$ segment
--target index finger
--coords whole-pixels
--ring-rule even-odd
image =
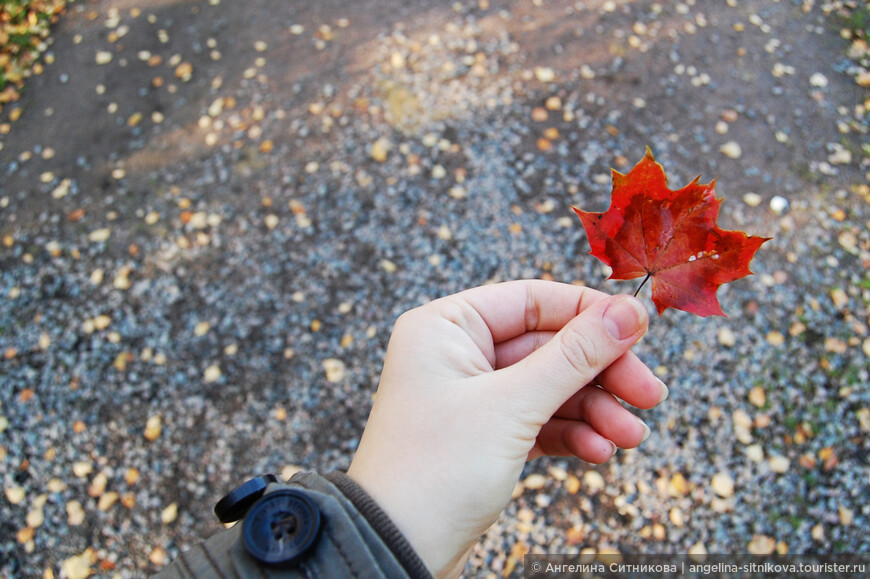
[[[586,287],[542,280],[518,280],[474,288],[445,298],[460,300],[472,308],[488,328],[494,345],[529,332],[538,331],[558,331],[569,321],[594,303],[609,296],[605,293]]]

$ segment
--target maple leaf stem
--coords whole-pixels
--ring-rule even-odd
[[[652,274],[648,273],[641,283],[637,289],[634,294],[634,297],[638,297],[637,296],[639,292],[645,284]]]

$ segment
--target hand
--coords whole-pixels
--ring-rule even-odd
[[[650,408],[666,398],[668,390],[629,349],[647,331],[647,310],[631,296],[611,296],[588,288],[543,281],[518,281],[480,287],[443,298],[403,314],[395,324],[373,408],[348,475],[358,482],[386,512],[436,576],[459,576],[473,544],[504,510],[526,461],[544,454],[574,456],[596,463],[607,461],[618,448],[635,448],[649,433],[648,427],[621,405],[616,396],[639,408]]]

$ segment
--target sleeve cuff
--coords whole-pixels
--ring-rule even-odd
[[[351,501],[358,511],[368,522],[372,528],[380,537],[406,571],[410,578],[431,579],[433,576],[408,541],[378,504],[370,497],[362,487],[344,473],[339,471],[335,471],[324,475],[326,479],[339,489],[346,498]]]

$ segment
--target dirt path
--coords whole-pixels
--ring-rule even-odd
[[[0,500],[0,575],[19,578],[82,567],[142,577],[218,526],[209,513],[216,498],[252,473],[347,467],[364,423],[393,320],[398,314],[433,297],[489,281],[534,277],[586,283],[610,291],[633,291],[632,283],[608,282],[569,207],[604,210],[610,195],[609,169],[628,170],[650,146],[675,185],[716,178],[725,225],[774,238],[753,261],[754,276],[719,291],[729,318],[700,320],[669,310],[637,350],[672,388],[665,407],[643,414],[654,433],[644,446],[600,467],[551,458],[530,464],[516,500],[474,553],[467,576],[521,575],[522,553],[590,549],[628,552],[867,552],[870,421],[868,311],[870,254],[866,90],[854,81],[857,69],[831,2],[701,1],[675,3],[642,1],[372,2],[97,0],[72,4],[51,38],[53,63],[27,84],[16,122],[0,119],[0,466],[6,500]]]

